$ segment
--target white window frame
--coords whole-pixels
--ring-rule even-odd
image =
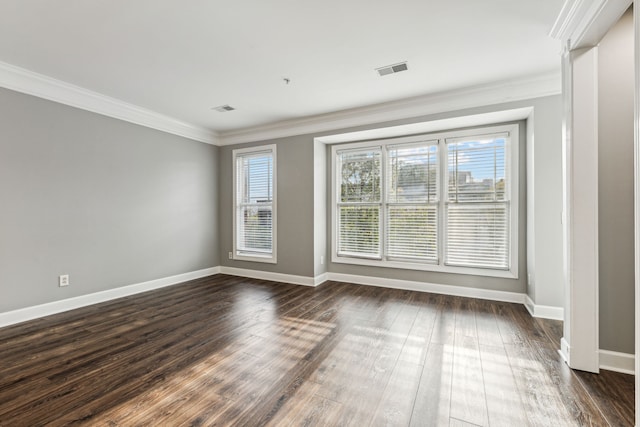
[[[266,145],[232,150],[232,173],[233,210],[232,214],[233,226],[233,259],[237,260],[277,264],[277,161],[276,144]],[[267,255],[254,254],[248,255],[240,252],[237,245],[238,230],[237,217],[238,204],[237,197],[237,158],[248,154],[268,152],[270,151],[273,159],[272,192],[272,253]]]
[[[519,161],[520,130],[518,124],[508,124],[453,131],[444,131],[414,136],[333,145],[331,153],[331,259],[333,263],[415,270],[517,279],[518,275],[519,241]],[[373,259],[339,256],[337,251],[338,233],[337,208],[338,204],[337,159],[338,151],[382,146],[382,192],[383,207],[386,206],[386,191],[387,146],[438,140],[438,150],[440,166],[439,183],[438,226],[438,264],[400,261],[401,260]],[[509,270],[503,270],[486,268],[451,266],[444,265],[445,242],[444,233],[446,225],[446,208],[448,163],[446,143],[447,139],[468,137],[509,132],[510,141],[507,147],[508,166],[505,175],[510,177],[509,198],[509,235],[510,241]],[[381,243],[385,252],[384,239],[385,233],[381,233]],[[385,218],[381,217],[382,225]]]

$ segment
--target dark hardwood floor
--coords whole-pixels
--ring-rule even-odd
[[[521,305],[330,282],[315,288],[218,275],[0,329],[0,426],[77,425],[129,426],[133,425],[344,426],[394,425],[401,426],[633,426],[633,376],[605,372],[600,376],[570,371],[557,354],[561,322],[534,320]]]

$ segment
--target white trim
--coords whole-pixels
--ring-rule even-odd
[[[634,223],[635,277],[635,353],[640,355],[640,4],[634,3],[633,13],[634,19],[634,133]],[[635,384],[635,422],[636,426],[640,426],[640,381],[636,375]],[[635,372],[640,372],[640,357],[637,357],[634,364]]]
[[[571,246],[573,241],[572,229],[568,220],[572,217],[573,166],[572,117],[572,99],[573,77],[572,64],[569,52],[566,48],[561,58],[563,77],[562,112],[562,179],[563,190],[562,195],[562,211],[561,216],[563,247],[562,245],[563,265],[564,311],[563,334],[560,353],[569,366],[570,347],[569,342],[571,338],[571,285],[573,277],[572,271],[573,267]]]
[[[230,275],[249,278],[293,284],[314,287],[323,282],[324,281],[322,275],[318,276],[317,278],[305,276],[301,276],[281,273],[270,272],[258,270],[246,269],[224,266],[220,266],[220,273]],[[322,282],[316,283],[316,281],[319,281],[322,280]]]
[[[583,2],[582,0],[566,0],[563,5],[554,24],[549,33],[550,38],[563,39],[569,38],[569,35],[573,26],[577,20],[578,10],[580,9]]]
[[[628,8],[632,4],[632,0],[566,0],[550,33],[551,37],[561,40],[563,45],[568,45],[569,49],[574,49],[595,46]]]
[[[314,189],[313,193],[314,203],[313,207],[314,241],[314,274],[318,276],[327,272],[327,264],[324,259],[327,258],[327,202],[328,198],[327,187],[327,147],[324,143],[314,140],[313,145],[314,150],[313,163],[314,167],[313,178]]]
[[[176,119],[78,86],[0,61],[0,86],[12,90],[118,119],[183,137],[210,144],[218,145],[218,134],[211,130],[185,122]]]
[[[222,146],[276,138],[322,132],[416,117],[432,114],[498,104],[560,94],[561,90],[561,79],[558,71],[524,78],[508,80],[421,96],[364,107],[304,118],[279,122],[273,124],[219,133],[219,142]]]
[[[465,267],[451,266],[435,264],[406,262],[374,259],[361,258],[342,256],[337,255],[332,244],[332,254],[331,263],[376,267],[421,271],[467,275],[511,279],[518,279],[517,269],[505,270],[489,269],[470,267]],[[331,234],[335,237],[335,232]]]
[[[394,279],[329,272],[327,275],[329,280],[363,285],[432,293],[481,299],[514,303],[524,304],[526,294],[522,293],[492,290],[460,286],[446,285],[423,282]]]
[[[567,53],[563,65],[567,78],[565,96],[565,125],[563,135],[563,208],[564,212],[563,231],[564,246],[565,308],[564,336],[573,351],[565,354],[571,368],[597,373],[599,369],[599,341],[598,224],[598,193],[590,190],[598,186],[598,132],[597,47]]]
[[[314,286],[318,286],[325,282],[325,281],[329,280],[328,277],[328,273],[323,273],[315,277],[314,278]]]
[[[220,267],[209,268],[158,279],[116,288],[80,296],[62,300],[24,308],[2,313],[0,313],[0,327],[6,326],[75,309],[116,299],[152,290],[157,289],[220,273]]]
[[[542,305],[537,305],[530,299],[529,295],[525,295],[525,300],[524,304],[527,309],[532,317],[557,320],[564,320],[564,311],[563,307],[548,306]]]
[[[559,73],[555,72],[485,84],[347,110],[226,132],[219,132],[179,120],[133,104],[4,62],[0,62],[0,87],[31,95],[187,138],[215,145],[228,145],[288,136],[319,132],[421,116],[425,115],[559,94],[561,90]]]
[[[234,260],[257,262],[277,264],[277,169],[277,146],[274,144],[259,146],[232,150],[232,193],[233,197],[232,216],[233,249],[232,256]],[[238,225],[236,220],[237,210],[237,197],[238,193],[237,188],[237,159],[239,156],[250,155],[253,153],[266,153],[268,151],[272,157],[272,201],[271,205],[272,213],[272,247],[271,253],[264,256],[239,254],[237,246],[237,229]]]
[[[570,345],[566,339],[565,337],[562,337],[560,342],[561,346],[561,347],[558,351],[560,355],[563,359],[566,364],[569,365],[570,351]]]
[[[626,374],[635,375],[635,355],[630,354],[599,349],[599,360],[601,369],[618,372]]]
[[[425,121],[395,126],[377,127],[373,129],[320,136],[314,138],[314,141],[330,144],[402,137],[408,135],[414,135],[431,133],[450,129],[454,129],[470,127],[478,127],[500,123],[510,122],[529,119],[533,116],[533,106],[518,108],[471,115],[465,115],[436,120]]]
[[[335,281],[368,286],[381,287],[489,300],[523,304],[527,305],[528,296],[523,293],[511,292],[422,282],[329,272],[313,277],[295,275],[223,266],[218,266],[205,269],[98,292],[90,294],[2,313],[0,313],[0,327],[6,326],[79,308],[182,283],[192,280],[217,274],[222,274],[312,287],[316,287],[327,281]],[[608,366],[609,370],[616,370]]]

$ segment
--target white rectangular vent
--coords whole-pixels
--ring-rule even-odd
[[[235,108],[230,106],[231,105],[224,105],[220,106],[212,108],[214,110],[220,112],[226,112],[235,110]]]
[[[408,70],[407,61],[387,66],[378,68],[376,70],[380,76],[383,76],[400,72]]]

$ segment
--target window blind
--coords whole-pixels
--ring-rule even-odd
[[[272,253],[273,247],[273,154],[270,150],[236,155],[236,242],[238,254],[258,254],[267,255]]]
[[[391,146],[387,148],[388,165],[387,170],[387,199],[386,256],[393,259],[423,260],[437,262],[438,256],[438,217],[437,213],[438,193],[438,152],[437,141],[415,145]]]
[[[446,265],[502,269],[509,269],[509,226],[510,210],[507,187],[509,187],[507,154],[508,134],[497,134],[447,140],[448,165],[446,211],[446,242],[445,261]]]
[[[338,153],[338,169],[340,185],[338,197],[338,243],[337,247],[338,255],[381,259],[380,221],[381,217],[381,162],[382,152],[380,146],[363,150],[346,150]]]

